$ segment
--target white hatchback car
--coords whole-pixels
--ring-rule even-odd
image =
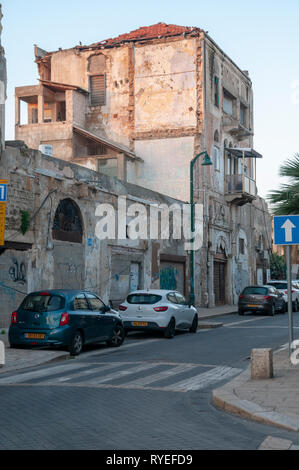
[[[277,290],[283,294],[283,297],[287,305],[288,301],[288,285],[287,281],[283,280],[275,280],[267,282],[267,285],[274,286]],[[293,311],[299,311],[299,290],[296,285],[292,282],[292,303]]]
[[[126,331],[139,330],[145,331],[148,330],[157,330],[163,331],[165,338],[172,338],[175,334],[175,330],[187,330],[196,333],[198,325],[198,313],[195,307],[188,304],[184,296],[177,291],[169,290],[139,290],[130,293],[127,297],[126,301],[119,305],[119,312],[122,318],[124,326]]]

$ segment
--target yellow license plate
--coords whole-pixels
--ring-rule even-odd
[[[25,338],[30,339],[43,339],[45,338],[45,334],[33,333],[26,333],[25,336]]]
[[[248,304],[248,307],[257,307],[260,305],[254,304]]]
[[[132,325],[135,326],[148,326],[148,322],[132,322]]]

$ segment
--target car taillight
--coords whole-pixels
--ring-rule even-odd
[[[12,324],[16,324],[17,322],[17,311],[16,311],[12,313],[11,316],[11,322]]]
[[[284,293],[287,294],[288,294],[288,290],[285,290]],[[291,293],[294,293],[294,290],[291,290]]]
[[[270,300],[271,298],[271,297],[269,294],[268,296],[264,296],[265,301],[266,300]]]
[[[63,326],[68,324],[69,322],[69,314],[67,312],[63,312],[65,313],[62,313],[60,321],[60,326]]]
[[[168,310],[168,307],[167,306],[164,306],[160,307],[156,307],[153,309],[157,312],[163,312]]]
[[[239,295],[239,299],[242,299],[244,296],[243,295]]]
[[[48,292],[40,292],[40,295],[43,296],[50,296],[50,293]]]
[[[119,305],[118,309],[121,311],[125,311],[127,308],[127,307],[123,305]]]

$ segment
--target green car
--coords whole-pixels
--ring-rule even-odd
[[[95,293],[79,290],[50,290],[30,293],[23,301],[18,309],[12,313],[9,331],[9,342],[11,347],[30,346],[67,348],[72,356],[80,354],[85,344],[104,342],[111,346],[118,347],[123,343],[125,335],[123,324],[120,315],[109,307]]]

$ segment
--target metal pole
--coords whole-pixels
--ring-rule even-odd
[[[291,347],[293,340],[293,324],[292,303],[292,294],[291,273],[291,249],[290,245],[287,245],[287,272],[288,294],[288,308],[289,330],[289,356],[291,356],[292,351]]]

